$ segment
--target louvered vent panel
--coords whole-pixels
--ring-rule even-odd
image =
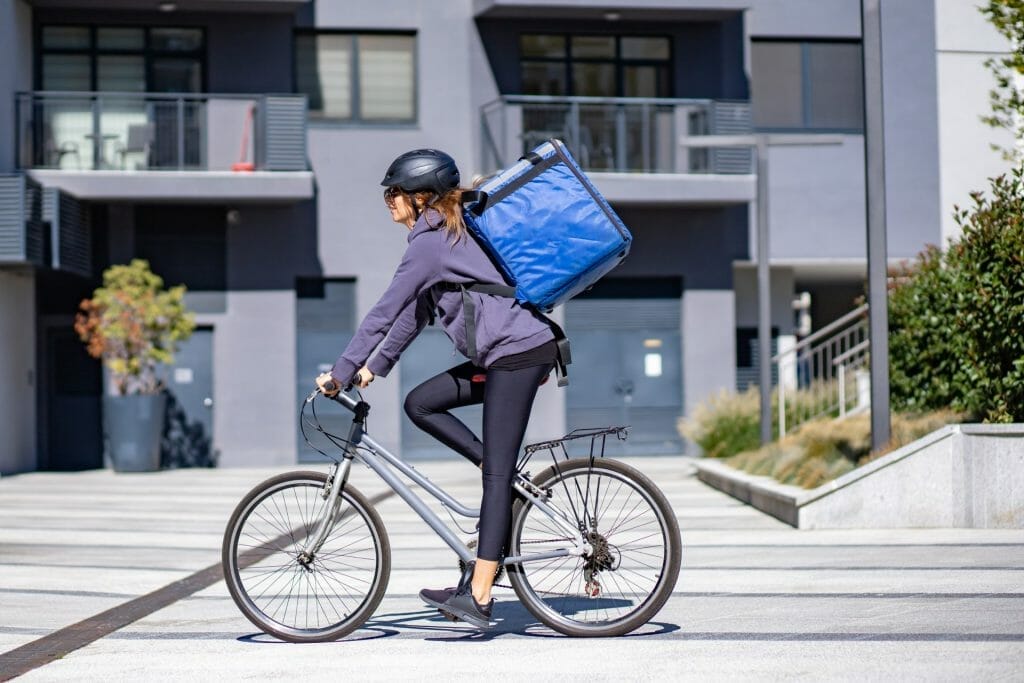
[[[749,134],[752,130],[751,108],[749,102],[715,101],[712,106],[711,133],[717,135]],[[753,174],[752,161],[752,150],[743,148],[719,148],[712,151],[712,172],[722,174]]]
[[[307,118],[305,97],[281,97],[267,96],[265,100],[265,148],[264,157],[266,170],[285,171],[299,171],[308,169],[306,147],[306,126]]]

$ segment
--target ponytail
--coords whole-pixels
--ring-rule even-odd
[[[454,188],[446,193],[428,206],[441,214],[443,227],[452,238],[451,243],[455,245],[466,233],[466,226],[463,216],[462,189]],[[432,192],[417,193],[413,199],[417,207],[427,207]]]

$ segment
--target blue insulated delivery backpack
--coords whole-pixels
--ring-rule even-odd
[[[633,238],[626,227],[578,166],[561,141],[552,139],[527,154],[517,163],[482,185],[476,193],[464,192],[464,200],[470,202],[464,216],[468,228],[493,259],[512,286],[476,284],[462,286],[470,358],[476,362],[474,305],[467,291],[511,297],[544,313],[587,289],[628,255]],[[567,384],[566,366],[571,362],[568,341],[560,327],[548,318],[558,344],[557,370],[559,387]]]
[[[578,166],[561,141],[553,139],[539,146],[517,163],[480,187],[481,199],[468,207],[467,225],[514,286],[516,299],[545,312],[571,298],[592,285],[627,256],[633,239],[626,227]]]

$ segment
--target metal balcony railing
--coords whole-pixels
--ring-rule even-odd
[[[771,358],[778,370],[778,426],[779,438],[802,423],[826,415],[840,418],[869,409],[870,381],[867,370],[870,348],[868,332],[868,305],[864,304]]]
[[[679,144],[681,136],[744,134],[752,131],[750,102],[701,99],[563,97],[509,95],[481,107],[483,169],[493,171],[507,166],[545,140],[554,137],[564,141],[584,170],[602,172],[749,174],[753,172],[751,150],[721,148],[689,149]]]
[[[299,95],[227,95],[97,92],[33,92],[16,94],[16,131],[19,168],[25,169],[94,170],[237,170],[307,170],[306,145],[306,97]]]

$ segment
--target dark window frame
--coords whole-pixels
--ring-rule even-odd
[[[98,80],[98,56],[142,56],[144,61],[146,88],[143,92],[152,92],[153,75],[152,64],[154,58],[165,57],[180,57],[198,59],[201,71],[199,92],[206,92],[208,88],[208,39],[206,26],[176,24],[172,25],[131,23],[123,24],[43,21],[36,23],[34,41],[34,74],[33,81],[35,90],[39,91],[43,89],[43,57],[48,54],[85,55],[89,57],[90,73],[89,92],[97,92]],[[197,30],[201,32],[202,40],[201,47],[195,50],[182,51],[174,50],[160,50],[152,47],[151,33],[152,29],[173,29]],[[89,29],[89,46],[85,48],[57,48],[43,47],[43,30],[50,27],[72,27]],[[99,48],[97,35],[100,28],[134,28],[143,30],[143,49],[132,49]]]
[[[519,91],[523,95],[522,67],[525,62],[540,63],[563,64],[567,97],[577,96],[574,90],[572,64],[577,63],[604,64],[613,64],[615,71],[615,97],[624,97],[624,66],[643,66],[666,67],[669,92],[662,97],[673,97],[675,48],[671,35],[667,34],[576,32],[546,31],[524,31],[519,33],[518,49],[519,77]],[[667,41],[669,52],[666,59],[636,58],[627,58],[622,55],[622,38],[660,38]],[[524,35],[537,36],[557,36],[564,39],[564,54],[560,57],[541,57],[527,56],[522,53],[522,39]],[[572,41],[573,37],[614,37],[615,49],[615,57],[573,57],[572,52]]]
[[[419,67],[420,63],[419,50],[419,38],[417,30],[297,28],[293,34],[292,75],[293,91],[298,94],[303,94],[298,87],[298,61],[297,57],[298,39],[303,36],[336,35],[350,36],[351,40],[352,57],[350,79],[350,97],[352,115],[348,117],[326,115],[317,110],[309,109],[310,121],[365,127],[415,127],[419,125],[420,112],[419,99]],[[362,118],[359,73],[360,62],[359,57],[358,36],[393,36],[410,37],[414,39],[413,51],[412,88],[412,117],[408,119],[398,119]]]
[[[861,48],[862,60],[863,50],[862,40],[855,38],[817,38],[772,36],[770,37],[750,37],[751,50],[755,43],[769,44],[768,43],[799,45],[801,58],[800,86],[801,98],[801,126],[759,126],[754,122],[756,132],[791,132],[796,131],[816,133],[864,134],[863,111],[861,113],[862,122],[860,127],[810,125],[813,115],[811,109],[811,87],[809,75],[809,45],[855,45]],[[861,106],[863,109],[863,89],[861,95]]]

